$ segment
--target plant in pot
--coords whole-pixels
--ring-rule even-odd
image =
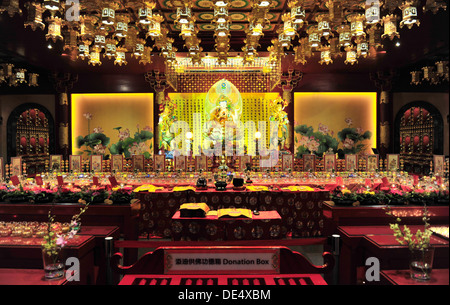
[[[388,205],[386,214],[395,217],[395,223],[391,223],[390,227],[397,241],[402,245],[407,245],[410,251],[410,272],[411,278],[420,281],[430,281],[434,256],[434,247],[431,246],[430,241],[432,233],[430,227],[427,206],[424,207],[422,219],[424,223],[424,230],[417,229],[415,235],[407,225],[400,226],[401,218],[395,216]]]

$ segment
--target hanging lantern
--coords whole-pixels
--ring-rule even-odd
[[[351,33],[349,25],[345,25],[347,24],[343,25],[340,25],[337,29],[338,34],[339,32],[339,45],[342,47],[346,47],[350,45],[351,45]]]
[[[96,65],[100,66],[102,63],[100,59],[100,52],[98,50],[94,49],[93,48],[93,52],[92,50],[89,56],[89,59],[88,64],[93,65],[91,66],[96,66]]]
[[[382,36],[380,37],[384,38],[388,38],[392,40],[396,37],[400,37],[399,33],[397,31],[397,27],[396,22],[398,17],[392,14],[383,17],[384,28],[384,32]]]
[[[224,23],[228,22],[229,17],[228,13],[228,9],[225,5],[225,7],[214,7],[214,22],[219,23]]]
[[[148,31],[147,35],[153,37],[153,38],[161,36],[161,23],[163,20],[163,18],[159,15],[154,15],[152,20],[150,24],[149,23]]]
[[[152,48],[150,47],[144,47],[144,51],[139,62],[139,63],[144,65],[153,63],[152,62],[152,55],[151,57]]]
[[[349,64],[353,65],[353,64],[357,63],[357,54],[353,47],[347,47],[346,50],[346,60],[344,62],[345,64]]]
[[[284,48],[285,48],[289,49],[291,45],[291,37],[284,34],[285,33],[280,33],[278,39],[280,43],[280,45]]]
[[[78,58],[82,59],[83,60],[89,58],[89,45],[84,43],[83,43],[78,46]]]
[[[15,73],[16,82],[21,84],[22,83],[27,83],[25,76],[26,69],[17,69],[16,68]]]
[[[117,41],[113,39],[110,38],[106,40],[105,52],[104,56],[110,59],[114,57],[115,57],[117,48]]]
[[[184,7],[178,7],[177,9],[177,13],[175,22],[181,24],[187,24],[192,18],[192,12],[191,8],[187,6],[182,6]]]
[[[100,52],[105,48],[106,44],[106,39],[105,34],[104,34],[100,32],[99,33],[95,35],[93,47],[94,48]]]
[[[115,33],[116,37],[119,37],[119,39],[127,37],[128,31],[128,21],[127,17],[120,17],[119,20],[116,25]]]
[[[358,57],[361,57],[366,58],[368,54],[369,49],[368,44],[366,41],[362,41],[358,43],[357,44],[357,53]]]
[[[380,7],[380,2],[377,0],[368,0],[370,1],[366,1],[366,6],[365,13],[366,23],[369,24],[375,24],[380,22],[381,20]]]
[[[81,16],[80,19],[80,37],[82,41],[90,44],[93,38],[94,38],[95,28],[94,29],[95,19],[91,16]]]
[[[301,5],[297,5],[297,3],[295,3],[294,6],[291,7],[291,11],[290,16],[292,23],[296,25],[297,29],[301,27],[303,24],[306,17],[306,13],[304,9],[303,9]]]
[[[118,65],[120,66],[125,65],[127,64],[126,57],[126,51],[128,51],[124,48],[117,48],[116,53],[114,64],[114,65]]]
[[[309,44],[311,48],[315,48],[319,47],[320,43],[320,35],[318,31],[317,25],[312,25],[314,26],[309,27],[307,31],[309,35]]]
[[[325,14],[319,14],[316,19],[318,23],[318,30],[320,35],[326,39],[328,39],[331,33],[329,18],[330,17]]]
[[[413,85],[419,85],[421,82],[421,71],[412,71],[411,73],[410,71],[411,77],[411,82],[409,82]]]
[[[11,18],[13,18],[15,14],[19,14],[20,15],[22,14],[22,10],[20,8],[19,4],[19,0],[4,0],[1,5],[0,8],[0,13],[6,11]]]
[[[402,11],[402,20],[400,23],[400,28],[404,28],[402,27],[406,25],[410,30],[415,24],[419,27],[420,23],[418,19],[417,11],[417,7],[414,5],[414,1],[406,1],[399,7]]]
[[[29,79],[28,83],[30,87],[37,87],[38,85],[38,77],[39,75],[35,73],[29,73]]]
[[[65,43],[63,49],[66,50],[75,50],[77,47],[77,41],[78,35],[76,30],[70,29],[68,29],[63,32],[64,42]]]
[[[139,16],[139,22],[142,24],[146,25],[150,24],[153,16],[153,11],[151,10],[155,7],[155,3],[151,2],[152,3],[146,3],[144,7],[139,8],[138,12]]]
[[[137,58],[141,57],[143,55],[145,48],[145,41],[142,39],[138,39],[135,46],[133,55]]]
[[[14,65],[13,64],[5,63],[7,64],[2,64],[3,70],[4,74],[3,72],[4,77],[9,78],[13,76],[13,69]]]
[[[433,66],[427,66],[422,68],[423,72],[423,79],[428,80],[426,81],[431,81],[433,78],[435,73],[434,68]]]
[[[249,25],[249,30],[252,36],[262,36],[263,34],[263,25],[260,23],[255,23],[257,24],[251,23]]]
[[[46,38],[47,40],[52,39],[54,43],[58,40],[63,40],[63,38],[61,34],[61,29],[62,19],[61,19],[57,17],[49,17],[51,18],[47,18],[48,26],[48,33],[46,34]]]
[[[296,30],[295,25],[290,17],[290,14],[287,13],[282,16],[282,19],[284,23],[283,30],[283,34],[291,38],[297,34]]]
[[[218,23],[215,30],[215,36],[224,37],[229,35],[229,24],[227,23]]]
[[[180,36],[184,37],[183,38],[191,36],[195,34],[195,27],[194,22],[190,22],[187,24],[182,24],[181,27],[181,31]]]
[[[446,72],[447,69],[448,71],[448,61],[439,61],[437,62],[436,63],[436,74],[440,77],[444,77]]]
[[[328,47],[322,49],[320,55],[320,59],[319,63],[322,65],[323,64],[327,64],[333,63],[331,56],[330,48]]]
[[[113,7],[111,6],[109,1],[105,1],[105,5],[102,10],[102,14],[101,19],[103,24],[107,25],[111,25],[115,24],[115,11]]]
[[[47,10],[54,11],[58,11],[60,8],[60,1],[58,0],[44,0],[44,6]]]
[[[435,14],[441,9],[445,10],[444,11],[448,8],[447,7],[446,1],[442,0],[427,0],[425,5],[424,8],[424,12],[430,11],[434,14]]]
[[[349,18],[351,22],[350,30],[353,37],[356,37],[356,39],[364,39],[366,35],[364,28],[365,15],[360,14],[362,15],[353,15]]]
[[[28,12],[26,20],[24,23],[25,28],[29,26],[34,31],[38,28],[42,30],[46,29],[45,28],[45,24],[43,22],[43,18],[42,16],[45,10],[45,9],[41,4],[37,3],[34,3],[29,2],[25,3],[25,8],[26,8]]]

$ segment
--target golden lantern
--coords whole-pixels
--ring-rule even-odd
[[[329,47],[325,47],[321,49],[320,55],[320,59],[319,63],[322,65],[323,64],[327,64],[333,63],[331,56],[330,48]]]
[[[356,15],[351,15],[349,19],[351,23],[350,27],[351,35],[357,39],[361,39],[365,38],[366,34],[364,30],[364,26],[365,16],[366,15],[360,14]]]
[[[15,76],[16,82],[21,84],[22,83],[27,83],[25,76],[25,74],[27,70],[25,69],[16,69],[15,72]]]
[[[104,1],[105,5],[102,9],[101,20],[103,24],[108,25],[114,25],[116,20],[114,19],[116,18],[115,13],[115,9],[112,7],[111,2],[112,1]]]
[[[263,34],[263,25],[260,23],[256,23],[256,24],[252,22],[252,23],[249,24],[249,31],[252,36],[262,36]]]
[[[29,73],[29,78],[28,85],[31,87],[37,87],[38,85],[38,76],[40,76],[36,73]]]
[[[299,29],[303,24],[306,17],[306,13],[302,6],[297,2],[299,1],[292,1],[289,3],[289,7],[291,8],[290,16],[292,23],[296,25],[297,29]]]
[[[116,37],[120,37],[118,38],[121,39],[127,37],[128,31],[128,18],[123,16],[121,16],[116,24],[115,33]]]
[[[214,9],[214,17],[213,21],[217,23],[224,23],[228,22],[229,17],[228,13],[228,9],[227,6],[219,6],[221,7],[215,6]]]
[[[342,47],[346,47],[350,45],[351,45],[351,40],[352,36],[351,35],[350,26],[346,24],[342,24],[344,25],[340,25],[337,29],[338,34],[339,32],[339,45]]]
[[[117,48],[117,41],[113,39],[109,38],[110,39],[106,39],[105,54],[103,55],[109,59],[115,57]]]
[[[0,8],[0,13],[6,11],[11,18],[13,18],[15,14],[19,14],[20,15],[22,14],[22,10],[20,9],[19,0],[4,0],[1,5]]]
[[[297,34],[296,30],[295,25],[292,21],[290,14],[287,13],[282,16],[283,23],[284,21],[283,30],[283,34],[291,38]]]
[[[444,77],[446,73],[446,70],[448,73],[448,61],[439,61],[435,63],[436,65],[436,74],[440,77]]]
[[[215,29],[215,31],[214,36],[225,37],[229,35],[229,24],[227,23],[218,23]]]
[[[181,25],[181,31],[180,36],[184,37],[183,38],[191,36],[196,34],[195,31],[195,26],[194,22],[189,22],[189,23]]]
[[[162,17],[159,15],[154,15],[150,24],[149,25],[147,35],[153,37],[151,38],[155,38],[161,36],[161,22],[163,21],[163,17]]]
[[[45,10],[45,9],[41,4],[37,3],[34,3],[29,2],[25,3],[25,8],[26,8],[28,12],[26,20],[24,23],[25,28],[29,26],[34,32],[38,27],[42,30],[46,29],[45,28],[45,24],[43,22],[43,18],[42,16]]]
[[[175,22],[179,24],[185,24],[190,23],[188,22],[192,20],[192,11],[190,7],[185,5],[181,7],[177,7],[177,11],[176,18]]]
[[[315,48],[319,47],[320,43],[320,34],[319,34],[317,25],[311,25],[307,30],[308,35],[309,33],[309,44],[311,48]]]
[[[256,0],[252,2],[254,3],[254,5],[258,7],[264,7],[266,8],[270,6],[272,1],[266,0]]]
[[[152,62],[152,55],[151,57],[152,48],[150,47],[144,47],[144,51],[139,62],[140,64],[144,64],[144,65],[153,63]]]
[[[54,41],[52,42],[56,42],[58,40],[63,40],[63,38],[61,34],[61,31],[62,19],[61,19],[57,17],[50,17],[46,20],[48,23],[48,32],[46,35],[46,39],[48,40],[50,39]]]
[[[149,2],[151,3],[146,2],[143,7],[140,7],[138,11],[139,19],[139,23],[146,25],[150,24],[153,16],[153,11],[152,11],[155,6],[155,3],[153,2]]]
[[[118,66],[127,65],[126,57],[126,53],[127,49],[122,47],[118,47],[120,48],[117,48],[116,53],[114,64],[115,65],[120,65]]]
[[[289,49],[291,45],[291,37],[286,35],[285,35],[284,31],[283,33],[280,33],[278,37],[278,41],[279,41],[281,46],[284,48]]]
[[[330,23],[329,20],[329,16],[325,14],[321,14],[316,17],[316,21],[318,22],[318,31],[320,35],[326,39],[328,39],[331,33]]]
[[[418,19],[417,10],[417,6],[416,8],[415,3],[417,1],[406,1],[399,7],[402,11],[402,20],[400,23],[400,28],[404,28],[402,27],[406,25],[410,30],[415,24],[419,27],[420,23]]]
[[[421,82],[421,71],[412,71],[411,73],[410,71],[411,77],[411,82],[409,82],[413,85],[419,85]]]
[[[75,50],[77,47],[77,42],[78,34],[76,30],[72,29],[69,28],[69,29],[63,31],[64,43],[65,43],[63,49],[66,50]]]
[[[375,24],[380,22],[381,21],[381,17],[380,8],[381,5],[379,0],[368,0],[370,1],[366,1],[365,13],[366,23],[369,24]]]
[[[436,73],[433,66],[424,66],[426,67],[422,67],[423,75],[423,79],[428,80],[426,81],[431,81],[434,77],[435,73]]]
[[[100,66],[102,63],[100,59],[100,52],[96,49],[95,48],[90,52],[88,64],[93,65],[91,66],[96,66],[96,65]]]
[[[354,48],[352,47],[348,47],[344,50],[346,50],[346,60],[344,62],[345,64],[349,64],[353,65],[353,64],[357,63],[357,54]]]
[[[369,47],[367,42],[365,41],[361,41],[357,43],[357,56],[360,57],[366,58],[368,55]]]
[[[141,39],[137,39],[137,41],[135,45],[133,55],[137,58],[139,58],[144,55],[143,54],[145,49],[145,40]]]
[[[384,38],[388,38],[392,40],[396,37],[400,37],[399,33],[397,31],[397,27],[396,22],[398,17],[392,14],[391,15],[387,15],[382,18],[384,26],[384,32],[381,37]]]
[[[85,43],[81,43],[78,47],[78,58],[82,59],[83,60],[89,58],[89,45]]]
[[[93,48],[94,48],[100,52],[105,48],[106,44],[106,38],[104,33],[100,32],[99,32],[95,35],[94,39]]]
[[[95,20],[92,16],[81,16],[80,19],[80,35],[79,35],[82,41],[90,44],[92,39],[93,39],[95,31],[94,25],[96,21]]]
[[[369,47],[373,47],[374,49],[378,49],[383,47],[381,33],[382,32],[381,28],[380,28],[376,26],[373,26],[369,28],[367,32],[368,33],[368,37]]]

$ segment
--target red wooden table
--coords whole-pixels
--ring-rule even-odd
[[[433,269],[431,273],[431,277],[429,281],[418,281],[411,278],[410,274],[410,270],[383,270],[379,273],[382,278],[381,280],[384,284],[399,285],[449,285],[449,269]]]
[[[41,246],[42,242],[42,238],[3,237],[0,237],[0,268],[35,269],[43,270],[42,253]],[[94,254],[95,240],[93,236],[87,235],[77,235],[68,242],[63,250],[64,257],[75,257],[79,259],[80,265],[80,281],[77,283],[83,285],[95,283]]]
[[[119,285],[327,285],[326,281],[318,274],[287,274],[261,275],[172,275],[134,274],[124,275],[124,276]]]
[[[64,276],[62,279],[52,280],[46,280],[44,277],[44,269],[7,269],[0,269],[0,286],[7,285],[20,285],[18,286],[27,285],[48,285],[52,286],[61,285],[65,285],[69,283]]]
[[[392,230],[387,226],[340,226],[337,233],[341,236],[342,244],[340,249],[339,280],[339,284],[350,285],[356,284],[364,279],[365,267],[365,260],[369,257],[375,257],[379,259],[381,269],[404,269],[408,268],[409,258],[409,250],[407,246],[402,246],[395,240]],[[449,245],[447,240],[433,235],[431,238],[431,244],[436,248],[434,268],[448,268]],[[414,234],[418,229],[423,230],[423,225],[410,225],[411,232]]]
[[[252,215],[252,218],[218,219],[217,215],[208,215],[205,217],[180,217],[180,213],[178,210],[172,218],[172,235],[174,240],[238,240],[279,239],[285,237],[281,231],[281,218],[277,211],[262,211],[257,215]]]

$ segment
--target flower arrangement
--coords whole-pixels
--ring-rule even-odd
[[[301,158],[303,154],[309,154],[314,153],[319,156],[322,156],[323,153],[330,151],[330,148],[333,152],[337,152],[339,142],[333,137],[333,132],[330,132],[328,127],[320,123],[318,131],[314,131],[313,127],[305,125],[298,125],[294,127],[294,131],[299,135],[295,138],[295,142],[297,145],[296,158]]]

